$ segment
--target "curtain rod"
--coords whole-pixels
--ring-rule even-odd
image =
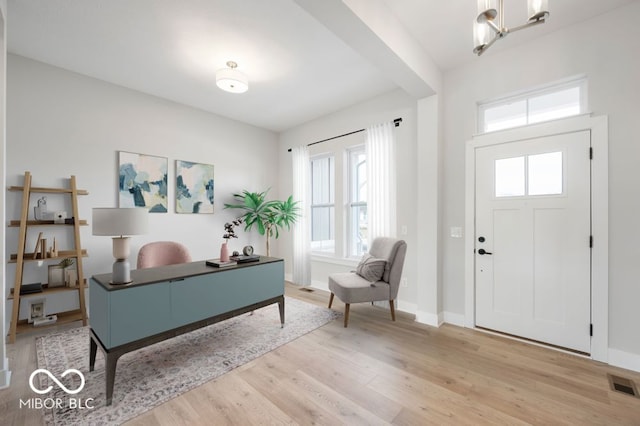
[[[325,142],[350,135],[365,131],[367,129],[362,129],[356,130],[351,132],[336,136],[325,139],[307,144],[307,146],[311,146],[317,144]],[[402,121],[402,118],[397,118],[393,120],[393,122],[395,127],[398,127]],[[288,148],[288,152],[292,152],[292,148]]]

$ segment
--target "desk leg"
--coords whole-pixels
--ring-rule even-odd
[[[282,299],[278,301],[279,309],[281,324],[281,328],[285,327],[284,326],[285,318],[285,312],[284,297],[282,297]]]
[[[106,386],[106,404],[107,406],[111,405],[115,379],[116,366],[120,355],[113,353],[105,353],[105,363],[106,365],[105,370],[106,378],[105,376]]]
[[[90,359],[89,372],[94,371],[95,363],[97,352],[97,345],[93,338],[91,336],[90,339]]]

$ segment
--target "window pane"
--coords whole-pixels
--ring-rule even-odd
[[[562,152],[555,152],[528,156],[528,195],[545,195],[562,194],[563,188],[563,169]]]
[[[368,242],[367,209],[366,205],[351,206],[351,227],[350,227],[352,234],[350,240],[351,240],[350,255],[353,256],[359,256],[368,251]]]
[[[366,202],[366,191],[367,193],[366,185],[367,181],[366,156],[363,150],[353,151],[350,154],[350,167],[351,175],[350,180],[351,184],[350,203],[362,202]]]
[[[334,253],[335,249],[335,243],[334,226],[335,216],[334,199],[335,185],[334,178],[335,174],[334,165],[334,157],[324,157],[311,160],[312,195],[311,204],[311,248],[313,252]]]
[[[334,204],[334,157],[326,157],[324,158],[315,159],[311,161],[312,185],[312,204]]]
[[[312,251],[321,252],[333,253],[335,248],[334,225],[334,207],[317,207],[311,206],[312,236],[312,242],[311,243]]]
[[[529,123],[534,123],[556,119],[580,114],[580,87],[574,87],[569,89],[564,90],[530,98],[529,103]]]
[[[528,124],[527,122],[526,100],[522,100],[492,107],[487,107],[484,111],[484,131],[494,131]]]
[[[501,159],[495,161],[495,197],[501,197],[521,196],[525,195],[525,178],[524,157],[515,157],[513,158]]]

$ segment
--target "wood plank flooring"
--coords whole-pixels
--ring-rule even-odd
[[[435,328],[415,323],[412,316],[397,311],[397,322],[391,322],[388,310],[366,304],[353,304],[351,308],[349,327],[345,330],[341,318],[129,421],[127,425],[238,425],[261,424],[379,425],[384,424],[409,425],[439,424],[464,425],[502,424],[515,425],[640,425],[640,399],[610,390],[607,373],[630,378],[640,388],[640,374],[606,365],[576,356],[468,329],[447,325]],[[29,374],[36,368],[34,339],[33,335],[19,337],[15,345],[7,345],[13,375],[11,388],[0,391],[0,425],[41,425],[43,420],[37,410],[18,409],[18,399],[31,397],[27,382]],[[323,306],[328,303],[328,294],[322,291],[306,292],[287,284],[286,295]],[[333,308],[342,311],[345,305],[336,298]]]

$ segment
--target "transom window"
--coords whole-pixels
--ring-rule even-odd
[[[478,104],[478,131],[481,133],[494,131],[547,121],[585,113],[587,109],[587,83],[586,78],[580,78],[521,94]]]

